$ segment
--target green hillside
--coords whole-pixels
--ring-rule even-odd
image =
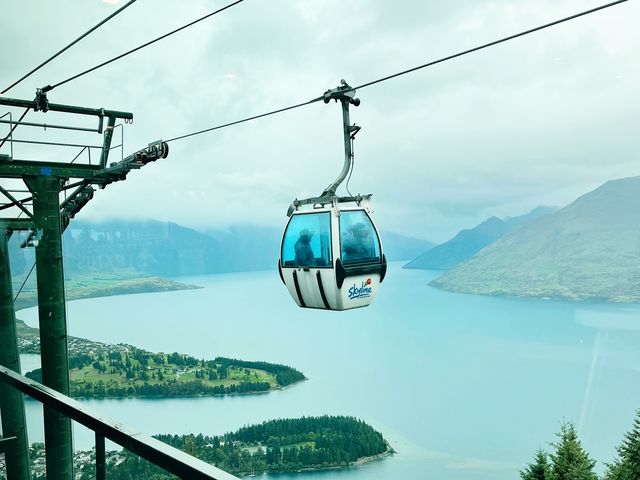
[[[71,397],[99,398],[140,396],[145,397],[165,397],[236,394],[265,392],[277,388],[281,388],[306,379],[302,373],[288,366],[258,361],[249,361],[218,357],[213,360],[200,359],[175,352],[171,354],[150,352],[127,345],[115,345],[104,351],[72,355],[69,359],[70,393]],[[25,374],[29,378],[42,383],[42,369],[36,369]]]
[[[432,282],[433,286],[455,292],[542,298],[622,302],[640,302],[640,177],[631,177],[608,182],[554,214],[541,217],[504,236],[469,260]]]
[[[444,243],[436,246],[421,254],[403,267],[409,269],[449,270],[464,261],[472,257],[481,250],[506,234],[541,216],[553,213],[556,209],[552,207],[539,206],[527,214],[504,219],[493,216],[473,228],[460,231],[456,236]]]

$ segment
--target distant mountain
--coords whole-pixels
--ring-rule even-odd
[[[452,239],[425,252],[403,267],[410,269],[424,269],[447,270],[472,257],[481,250],[508,233],[536,218],[557,211],[552,207],[539,206],[527,214],[503,220],[494,216],[471,229],[462,230]]]
[[[558,207],[546,206],[538,206],[532,210],[528,213],[523,215],[512,217],[506,217],[504,220],[512,231],[519,227],[539,217],[557,212],[559,209]]]
[[[268,270],[276,268],[278,261],[282,231],[274,227],[264,227],[252,225],[231,226],[227,231],[208,229],[202,232],[216,240],[227,259],[236,271]]]
[[[235,271],[233,263],[223,250],[221,243],[212,237],[174,223],[151,220],[145,221],[128,221],[114,220],[100,223],[81,221],[73,221],[64,234],[63,244],[65,260],[65,272],[70,273],[113,272],[127,270],[166,277],[173,276]]]
[[[381,236],[385,255],[388,261],[394,261],[407,260],[415,257],[421,253],[434,247],[436,245],[429,241],[406,236],[390,232],[380,232]]]
[[[141,221],[114,220],[103,222],[91,222],[74,220],[64,234],[63,243],[65,262],[65,274],[72,276],[78,274],[132,272],[164,277],[230,272],[275,269],[278,261],[282,231],[278,228],[249,225],[232,226],[226,231],[210,229],[201,232],[173,223],[153,220]],[[390,261],[411,258],[433,245],[429,242],[388,232],[383,234],[385,252]],[[32,267],[35,257],[33,248],[20,249],[17,235],[10,241],[10,254],[13,276],[23,276]]]
[[[560,299],[629,302],[640,302],[640,176],[610,181],[593,191],[584,195],[566,207],[553,214],[540,217],[501,238],[480,252],[476,256],[430,283],[441,289],[467,293]]]

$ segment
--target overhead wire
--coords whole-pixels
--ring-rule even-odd
[[[628,1],[630,0],[617,0],[610,3],[593,8],[552,22],[517,33],[473,48],[466,50],[432,61],[371,81],[362,84],[353,88],[353,90],[365,88],[415,71],[441,63],[459,57],[502,43],[566,22]]]
[[[493,46],[561,24],[629,1],[630,0],[617,0],[612,2],[580,12],[576,14],[535,27],[494,41],[447,56],[392,74],[367,82],[344,91],[347,92],[365,88],[382,82],[444,62]],[[308,101],[270,111],[262,114],[255,115],[238,120],[214,126],[168,139],[164,142],[171,142],[187,138],[227,127],[236,125],[260,118],[269,116],[310,105],[319,101],[324,100],[324,96],[320,96]]]
[[[50,62],[70,48],[89,35],[117,15],[137,1],[135,0],[130,0],[130,1],[114,12],[105,18],[93,27],[76,39],[34,68],[12,84],[3,90],[0,94],[4,94]]]
[[[41,90],[48,92],[58,87],[81,77],[98,69],[110,64],[135,52],[166,38],[187,28],[213,16],[226,10],[244,1],[245,0],[237,0],[229,4],[180,27],[158,37],[112,58],[59,82],[52,85],[48,85]]]
[[[286,107],[271,111],[261,114],[248,117],[235,121],[201,130],[194,132],[171,138],[164,141],[167,143],[179,140],[204,133],[238,124],[268,116],[299,108],[323,100],[323,97],[318,97],[309,101]]]

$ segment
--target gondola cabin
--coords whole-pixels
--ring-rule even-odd
[[[296,209],[291,215],[282,239],[280,261],[278,266],[281,278],[296,303],[301,307],[334,310],[344,310],[367,306],[371,303],[386,273],[387,265],[379,235],[371,218],[370,199],[365,198],[356,204],[349,206],[337,203]]]

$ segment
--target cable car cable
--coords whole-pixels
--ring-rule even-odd
[[[431,66],[487,48],[502,43],[566,22],[570,21],[589,14],[623,3],[630,1],[628,0],[619,0],[590,9],[522,32],[518,33],[454,54],[393,74],[368,82],[352,88],[351,90],[361,89],[379,83]],[[248,117],[235,121],[215,126],[190,133],[174,137],[164,142],[171,142],[246,122],[256,119],[276,114],[295,109],[315,103],[324,99],[324,97],[318,97],[311,100],[275,110],[269,112]]]
[[[97,24],[68,45],[63,48],[26,74],[8,87],[3,90],[0,94],[4,94],[50,62],[70,48],[81,40],[89,35],[124,10],[137,1],[138,0],[130,0],[130,1]]]
[[[85,75],[118,60],[168,37],[204,20],[224,11],[244,1],[245,0],[236,0],[236,1],[195,20],[163,35],[121,54],[97,65],[81,72],[73,76],[52,85],[48,85],[42,89],[45,92],[51,91],[55,88]]]
[[[318,97],[309,101],[286,107],[275,110],[265,113],[245,118],[235,121],[186,134],[165,140],[166,143],[172,142],[204,133],[219,129],[250,121],[256,119],[280,113],[312,104],[323,100],[323,97]]]
[[[360,89],[416,71],[440,63],[493,46],[557,25],[607,8],[629,1],[630,0],[618,0],[613,2],[603,5],[572,15],[540,26],[515,34],[454,54],[390,75],[353,87],[354,90]]]

